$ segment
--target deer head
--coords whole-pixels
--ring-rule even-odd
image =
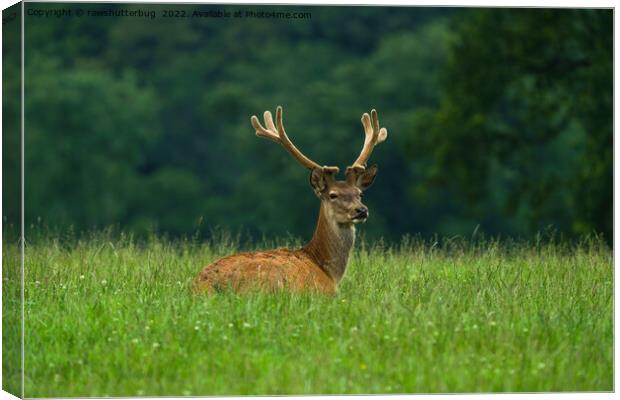
[[[206,290],[211,291],[221,287],[231,287],[241,291],[244,287],[258,287],[276,290],[285,287],[295,291],[314,290],[327,294],[335,294],[338,282],[342,279],[346,270],[349,256],[355,240],[355,223],[364,222],[369,216],[368,210],[361,200],[361,193],[374,182],[377,171],[376,165],[366,169],[367,161],[375,146],[387,138],[387,129],[380,128],[376,111],[372,110],[370,114],[364,113],[362,118],[365,134],[364,144],[361,153],[351,166],[347,167],[344,181],[335,180],[339,170],[336,166],[321,166],[304,155],[295,147],[286,134],[282,120],[282,107],[278,106],[276,110],[276,120],[275,125],[270,111],[264,113],[264,127],[255,115],[250,118],[258,136],[266,138],[281,144],[295,159],[310,171],[310,185],[321,201],[321,205],[315,230],[312,239],[300,249],[293,251],[281,249],[271,251],[244,253],[222,258],[205,267],[194,282],[194,291]]]
[[[321,166],[307,157],[296,148],[286,134],[282,120],[282,107],[278,106],[276,110],[276,120],[275,125],[270,111],[264,111],[264,121],[266,129],[255,115],[251,117],[251,122],[256,131],[257,136],[267,138],[280,144],[300,163],[310,171],[310,185],[321,201],[328,218],[341,225],[350,225],[366,221],[369,215],[368,209],[361,201],[362,192],[372,184],[376,176],[378,169],[376,165],[366,168],[367,162],[375,146],[387,138],[387,128],[380,128],[376,110],[372,110],[370,114],[364,113],[361,119],[365,133],[364,145],[360,154],[353,164],[346,169],[344,181],[335,180],[340,168],[333,166]]]

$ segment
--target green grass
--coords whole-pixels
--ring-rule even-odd
[[[507,391],[613,391],[613,271],[611,251],[603,243],[592,239],[576,245],[449,240],[440,245],[406,240],[397,246],[357,245],[336,298],[313,295],[220,294],[212,297],[190,295],[189,284],[203,265],[236,250],[233,241],[219,239],[216,244],[152,239],[140,244],[125,236],[114,239],[103,233],[83,240],[40,239],[26,247],[26,266],[25,391],[27,397],[275,394],[482,392]],[[5,289],[18,279],[16,250],[5,246],[3,270]],[[5,357],[16,356],[18,327],[4,326]],[[4,366],[6,376],[14,376],[16,366]],[[19,307],[17,302],[6,303],[12,292],[5,290],[5,305]]]

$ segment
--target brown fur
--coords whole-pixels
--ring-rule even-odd
[[[374,146],[384,140],[387,135],[385,128],[379,128],[376,110],[372,110],[372,122],[369,114],[364,114],[362,120],[366,136],[362,152],[354,164],[346,170],[346,181],[336,181],[337,167],[321,167],[303,155],[289,140],[282,125],[282,107],[277,107],[275,125],[270,112],[265,112],[264,117],[267,130],[262,126],[256,116],[252,116],[251,121],[256,130],[257,135],[278,142],[303,165],[311,170],[310,183],[321,203],[318,220],[313,237],[307,245],[298,250],[280,249],[275,250],[243,253],[222,258],[203,268],[192,285],[195,293],[206,291],[208,293],[227,288],[237,291],[245,291],[253,289],[275,291],[284,289],[294,292],[316,292],[332,295],[336,293],[337,285],[345,273],[350,252],[355,242],[355,224],[367,220],[368,211],[361,201],[361,193],[372,184],[377,172],[376,165],[366,169],[365,164]]]
[[[288,249],[278,249],[270,251],[243,253],[222,258],[203,269],[194,283],[194,292],[200,292],[205,290],[209,293],[218,290],[228,288],[238,292],[255,289],[274,291],[285,289],[295,292],[300,292],[308,290],[329,294],[335,293],[336,288],[333,280],[302,250],[292,251]]]
[[[258,289],[270,291],[285,289],[294,292],[312,291],[327,294],[335,294],[337,285],[345,273],[350,252],[355,240],[355,222],[362,222],[355,219],[355,210],[360,207],[365,207],[360,200],[361,189],[349,183],[332,181],[328,179],[323,186],[313,184],[321,201],[318,221],[313,237],[307,245],[298,250],[281,249],[269,251],[242,253],[220,259],[204,268],[194,282],[194,292],[206,291],[211,293],[215,290],[230,288],[235,291],[245,291],[249,289]],[[331,198],[335,193],[338,198]]]
[[[206,291],[211,294],[214,290],[229,289],[240,292],[255,289],[274,291],[284,289],[294,292],[317,292],[325,294],[335,294],[337,284],[345,272],[350,251],[354,243],[355,229],[352,222],[347,224],[340,224],[330,221],[326,205],[322,205],[319,214],[319,218],[313,238],[308,244],[299,250],[279,249],[270,251],[248,252],[222,258],[204,268],[194,282],[194,292]]]

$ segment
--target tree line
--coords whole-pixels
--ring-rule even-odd
[[[612,240],[612,79],[613,23],[612,10],[428,8],[414,7],[263,7],[253,7],[266,12],[308,12],[312,18],[298,20],[247,18],[27,18],[25,114],[26,224],[89,230],[114,225],[139,235],[153,231],[205,237],[219,227],[253,237],[310,236],[319,206],[308,184],[308,173],[275,144],[256,137],[248,117],[282,104],[288,134],[303,152],[321,164],[347,166],[354,160],[364,142],[360,116],[375,107],[390,137],[373,152],[371,162],[380,165],[377,179],[364,200],[372,212],[363,234],[394,240],[405,234],[470,235],[475,229],[493,235],[528,237],[550,228],[570,237],[596,232]],[[174,5],[180,10],[207,12],[242,10],[241,6]],[[19,112],[19,98],[4,96],[3,111],[8,117]],[[11,147],[16,126],[5,118],[3,141]],[[14,202],[5,200],[3,214],[6,226],[17,213]],[[88,9],[147,7],[89,4]],[[19,51],[6,42],[5,53],[12,57]],[[54,5],[29,3],[27,7],[48,8]],[[159,13],[164,5],[147,5]],[[4,168],[5,177],[16,171]],[[11,165],[5,146],[4,159]]]

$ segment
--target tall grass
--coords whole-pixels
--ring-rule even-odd
[[[190,240],[169,241],[154,236],[139,242],[128,236],[102,233],[70,240],[41,237],[26,246],[25,392],[27,397],[274,394],[489,392],[502,391],[613,391],[613,272],[611,251],[597,238],[573,244],[536,241],[532,243],[478,239],[470,241],[458,239],[430,242],[406,238],[398,245],[359,243],[355,249],[336,297],[280,293],[275,295],[222,293],[212,297],[190,295],[190,282],[203,266],[238,249],[236,239],[225,235],[206,243]],[[18,278],[10,251],[5,248],[3,274],[5,281]],[[4,338],[4,346],[18,346],[10,327]]]

